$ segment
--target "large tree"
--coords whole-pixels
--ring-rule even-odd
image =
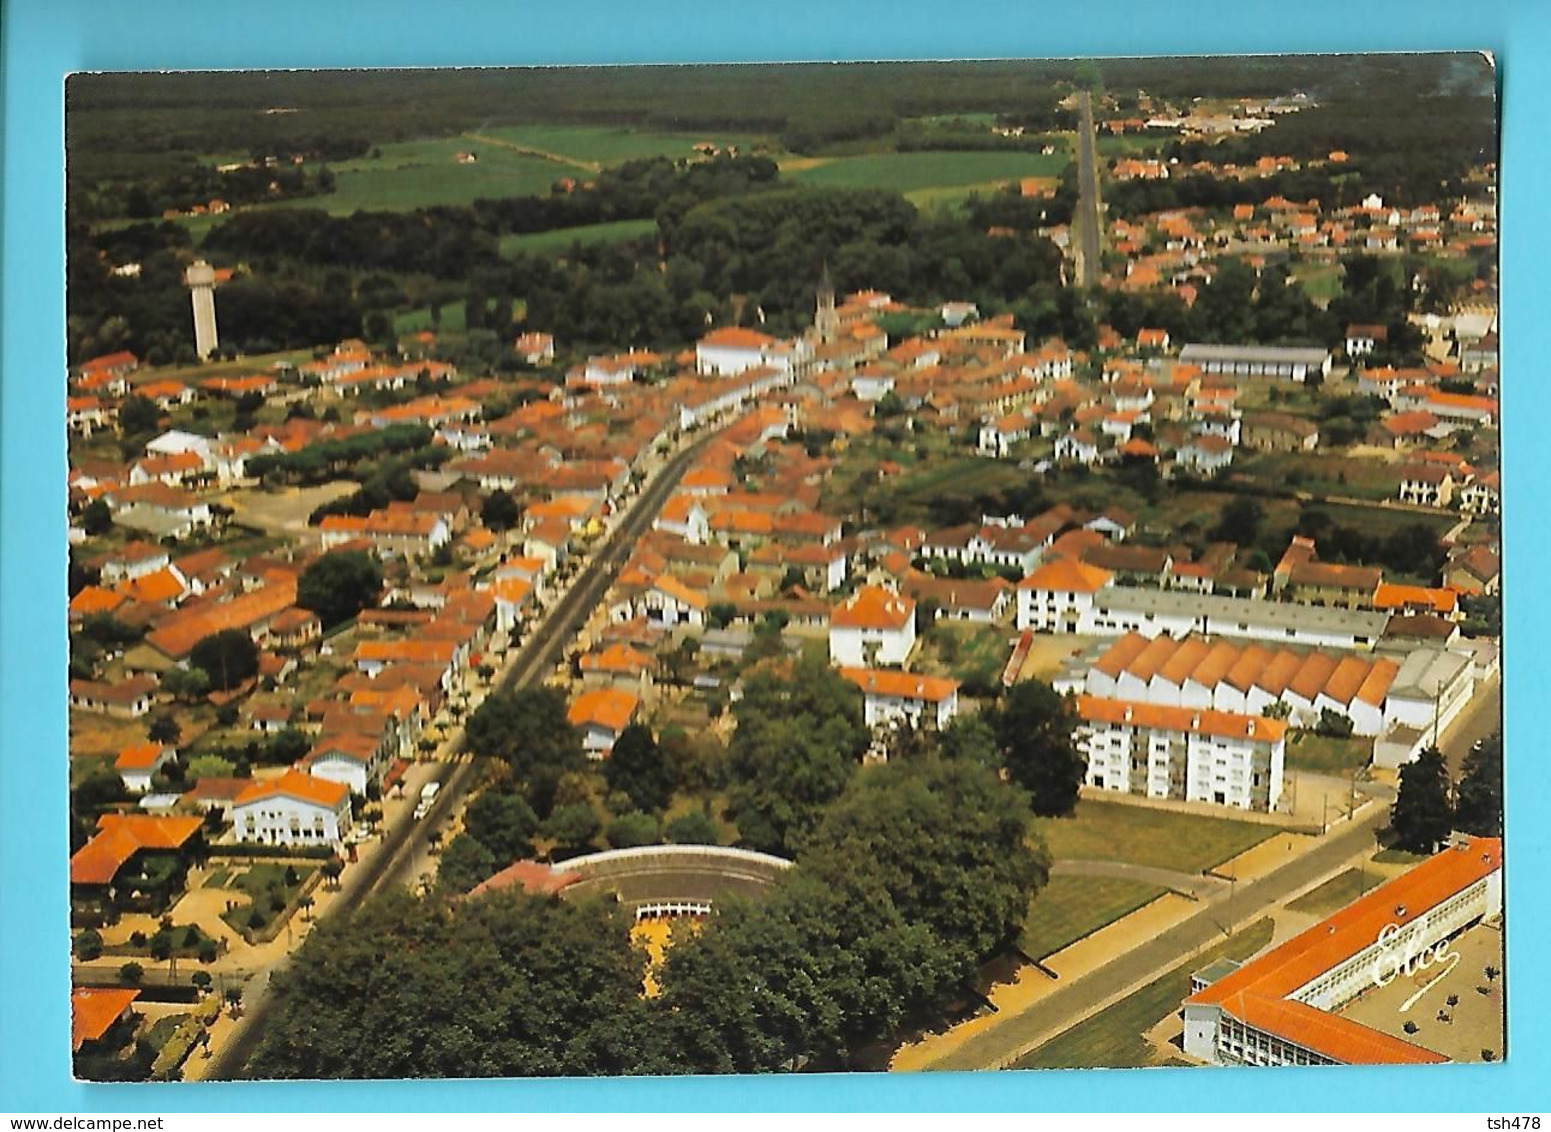
[[[1045,816],[1069,815],[1075,807],[1087,764],[1074,739],[1075,715],[1070,702],[1042,681],[1030,680],[1013,685],[996,714],[995,725],[1004,762],[1010,778],[1028,791],[1034,813]]]
[[[496,489],[486,499],[481,508],[481,518],[484,525],[492,530],[505,531],[516,525],[521,513],[521,509],[511,494],[503,489]]]
[[[443,891],[458,894],[465,893],[499,870],[499,866],[491,852],[483,843],[466,831],[454,837],[442,851],[437,869],[437,882]]]
[[[1448,837],[1453,827],[1453,815],[1450,797],[1450,779],[1444,757],[1437,748],[1428,748],[1418,758],[1400,770],[1398,795],[1391,812],[1391,823],[1399,848],[1415,853],[1433,853]]]
[[[325,554],[307,567],[299,579],[297,587],[297,604],[317,614],[326,629],[349,619],[376,600],[382,588],[383,574],[381,565],[374,555],[361,551],[340,550]]]
[[[486,848],[500,867],[533,855],[532,838],[538,829],[539,822],[531,807],[520,795],[499,789],[490,789],[482,792],[469,804],[464,816],[464,829]]]
[[[190,666],[207,674],[210,688],[218,690],[229,690],[239,686],[256,675],[258,667],[258,649],[247,633],[241,630],[231,629],[221,631],[203,638],[194,645],[189,657]]]
[[[737,725],[728,747],[733,783],[729,792],[733,816],[743,840],[754,848],[791,854],[820,820],[824,807],[844,790],[871,738],[864,723],[860,691],[819,659],[799,661],[787,676],[774,668],[758,672],[746,680],[744,694],[733,710]]]
[[[603,766],[604,775],[610,791],[627,794],[635,808],[646,813],[660,812],[669,804],[675,784],[672,773],[650,729],[642,723],[632,723],[621,732]]]
[[[1456,796],[1455,828],[1477,836],[1498,837],[1502,836],[1504,809],[1502,750],[1501,732],[1491,735],[1480,741],[1465,758]]]
[[[474,753],[506,761],[516,779],[527,780],[540,771],[559,773],[581,769],[586,765],[581,732],[569,722],[567,698],[562,690],[546,686],[492,693],[469,718],[466,729],[469,744]]]
[[[876,877],[907,920],[927,924],[944,942],[963,947],[976,961],[989,957],[1018,936],[1033,893],[1047,881],[1050,859],[1034,832],[1028,800],[1019,787],[1001,782],[996,772],[972,761],[931,758],[891,763],[858,777],[832,806],[805,845],[801,859],[803,871],[836,884],[857,870]]]

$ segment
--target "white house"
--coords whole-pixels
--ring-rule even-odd
[[[1017,628],[1056,633],[1075,633],[1084,631],[1083,626],[1091,620],[1094,596],[1110,584],[1113,578],[1112,572],[1069,558],[1058,558],[1042,565],[1017,585]]]
[[[240,842],[266,844],[339,846],[351,826],[350,790],[348,786],[291,769],[279,778],[255,782],[236,796],[231,807],[234,832]]]
[[[153,777],[164,765],[176,759],[177,753],[174,748],[159,743],[147,742],[124,747],[117,755],[114,765],[127,791],[141,795],[151,790]]]
[[[695,628],[703,627],[708,601],[704,594],[689,587],[672,575],[664,574],[658,576],[642,596],[639,605],[649,620],[669,627],[683,625]]]
[[[585,691],[572,702],[568,710],[568,721],[582,731],[584,748],[590,758],[599,759],[607,756],[623,731],[631,722],[640,704],[640,698],[630,691],[617,687],[600,687]]]
[[[1233,456],[1233,442],[1224,436],[1213,434],[1202,434],[1193,437],[1177,450],[1176,461],[1180,466],[1206,476],[1214,475],[1231,465]]]
[[[1098,460],[1100,452],[1096,441],[1092,434],[1084,429],[1076,429],[1060,437],[1055,444],[1055,457],[1059,461],[1090,465]]]
[[[846,667],[841,669],[842,676],[862,689],[864,696],[864,720],[869,727],[885,727],[897,722],[920,728],[942,729],[958,712],[958,682],[952,679],[888,670]]]
[[[829,652],[831,663],[858,668],[903,664],[913,650],[916,638],[915,602],[911,599],[878,586],[864,586],[847,602],[830,613]]]

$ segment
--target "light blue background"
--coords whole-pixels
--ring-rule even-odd
[[[1453,0],[1325,0],[1033,3],[780,2],[436,3],[429,0],[255,0],[239,5],[178,0],[12,0],[4,5],[3,398],[0,402],[0,1110],[93,1111],[796,1108],[1533,1110],[1547,1095],[1548,917],[1544,642],[1551,621],[1542,569],[1548,546],[1545,311],[1547,242],[1545,113],[1551,106],[1551,4]],[[1495,51],[1503,79],[1504,424],[1509,820],[1509,1062],[1431,1071],[1176,1070],[736,1079],[271,1085],[80,1086],[69,1081],[66,930],[65,473],[63,406],[62,76],[71,70],[986,57],[1464,48]]]

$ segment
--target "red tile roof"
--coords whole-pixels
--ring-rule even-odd
[[[79,1050],[83,1044],[101,1039],[140,995],[140,990],[134,989],[80,987],[73,989],[71,995],[72,1051]]]
[[[1405,926],[1425,916],[1431,910],[1502,867],[1502,840],[1474,837],[1458,847],[1446,849],[1302,933],[1191,996],[1185,1003],[1216,1005],[1252,1025],[1342,1063],[1441,1062],[1446,1058],[1340,1017],[1287,1001],[1289,995],[1376,943],[1388,925]]]

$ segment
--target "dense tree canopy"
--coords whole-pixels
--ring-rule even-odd
[[[636,809],[649,813],[659,812],[667,807],[675,785],[672,773],[649,727],[640,723],[632,723],[621,732],[603,766],[603,773],[610,790],[627,794]]]
[[[477,754],[499,759],[507,764],[518,781],[529,779],[541,770],[556,773],[580,769],[586,764],[580,732],[569,722],[567,701],[564,692],[556,688],[541,686],[512,691],[498,691],[491,694],[469,718],[466,729],[469,746]]]
[[[731,811],[745,842],[755,848],[790,854],[819,822],[824,807],[844,790],[871,738],[863,721],[860,690],[817,659],[797,662],[789,678],[766,669],[746,679],[744,694],[733,710],[737,724],[729,748],[733,784],[730,791]]]
[[[255,1077],[385,1079],[423,1077],[538,1076],[632,1072],[637,1066],[647,1006],[640,996],[642,956],[629,946],[627,913],[604,902],[572,904],[505,890],[453,907],[394,893],[370,901],[351,916],[320,920],[294,961],[273,983],[277,1009],[249,1069]]]
[[[297,582],[297,604],[316,613],[326,629],[330,628],[353,617],[376,600],[381,590],[383,579],[381,564],[374,555],[361,551],[337,550],[324,555],[308,566]]]

